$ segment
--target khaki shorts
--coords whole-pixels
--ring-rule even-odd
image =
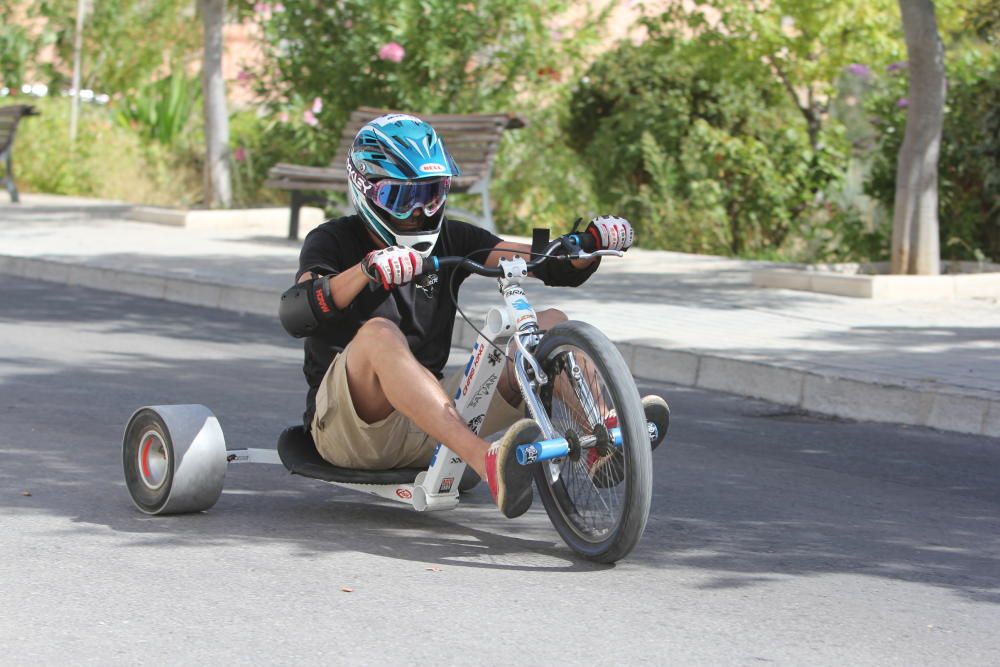
[[[404,467],[422,467],[428,465],[438,442],[432,439],[401,413],[395,411],[383,420],[368,424],[357,415],[350,395],[346,369],[346,361],[350,348],[350,344],[334,360],[317,390],[315,415],[310,429],[319,454],[326,460],[338,467],[377,470]],[[487,412],[479,435],[486,436],[505,429],[524,416],[524,409],[511,407],[497,390]],[[446,395],[453,396],[462,378],[462,372],[458,371],[440,381]]]

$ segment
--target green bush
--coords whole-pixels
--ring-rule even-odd
[[[942,258],[952,259],[1000,261],[1000,52],[981,46],[956,49],[946,60],[948,87],[939,161],[939,215]],[[903,64],[897,64],[880,77],[865,105],[878,131],[878,146],[872,157],[871,173],[866,183],[866,192],[882,204],[890,215],[894,204],[897,157],[903,139],[906,117],[907,72]]]
[[[309,149],[303,149],[315,135],[308,126],[294,122],[286,115],[270,115],[259,112],[247,110],[235,112],[230,118],[230,144],[231,148],[234,204],[238,206],[249,206],[268,203],[287,203],[290,193],[263,186],[268,170],[279,162],[307,163],[313,157]]]
[[[163,68],[165,57],[168,62],[181,60],[199,54],[203,33],[195,16],[195,3],[190,0],[100,0],[88,3],[86,28],[83,32],[82,88],[113,95],[130,92],[145,85]],[[42,40],[53,44],[53,62],[34,62],[35,68],[45,71],[50,89],[57,90],[69,87],[72,70],[77,0],[29,0],[19,3],[29,17],[42,19]]]
[[[0,8],[0,56],[0,86],[14,90],[18,90],[24,82],[25,68],[34,54],[36,44],[25,27],[9,22],[10,8]]]
[[[336,3],[314,3],[303,0],[288,0],[280,6],[263,6],[259,16],[266,66],[257,75],[257,91],[274,113],[287,112],[293,125],[308,128],[308,134],[296,136],[302,153],[299,162],[321,165],[329,163],[338,145],[340,132],[351,111],[363,105],[400,109],[416,113],[462,113],[516,110],[531,102],[523,94],[553,88],[559,71],[586,45],[586,30],[580,30],[579,39],[553,42],[547,22],[571,5],[568,0],[487,0],[457,4],[451,0],[346,0]]]
[[[838,126],[821,130],[821,144],[814,150],[802,119],[765,66],[754,67],[744,62],[738,77],[728,65],[742,57],[737,44],[707,34],[683,41],[661,34],[640,45],[623,44],[598,60],[582,79],[573,94],[566,129],[572,145],[593,176],[594,188],[602,207],[631,216],[643,245],[688,251],[772,257],[801,228],[814,222],[825,189],[835,187],[842,175],[844,142]]]
[[[190,123],[192,115],[200,112],[201,84],[199,76],[187,76],[180,65],[175,64],[170,73],[159,80],[141,87],[133,94],[124,96],[116,105],[118,109],[117,119],[120,124],[140,130],[149,138],[165,146],[172,146],[178,141]]]
[[[505,132],[495,161],[493,187],[497,227],[504,232],[530,236],[532,228],[547,227],[558,233],[568,231],[576,217],[589,217],[601,212],[593,192],[589,174],[569,145],[563,132],[561,118],[566,115],[568,89],[564,88],[560,95],[548,105],[524,114],[526,128]]]
[[[25,192],[42,192],[157,204],[180,205],[195,203],[200,195],[200,173],[195,166],[182,160],[162,146],[144,141],[137,133],[116,123],[112,111],[105,107],[86,104],[81,106],[76,146],[70,149],[68,133],[70,109],[69,98],[44,98],[30,101],[42,112],[40,116],[24,119],[19,126],[14,155],[14,168],[19,189]]]

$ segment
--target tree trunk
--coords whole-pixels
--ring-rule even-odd
[[[228,115],[224,80],[222,75],[223,35],[226,0],[198,0],[198,6],[202,19],[204,31],[204,49],[202,82],[203,90],[206,151],[204,175],[204,191],[206,204],[210,207],[230,207],[232,202],[231,186]]]
[[[909,95],[904,140],[898,156],[892,242],[892,273],[935,275],[940,272],[940,254],[937,175],[945,95],[945,77],[942,42],[938,33],[932,0],[899,0],[909,62]]]

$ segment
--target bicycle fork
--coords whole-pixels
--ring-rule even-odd
[[[540,427],[543,437],[540,441],[520,446],[517,451],[517,460],[522,466],[545,461],[551,481],[556,481],[560,476],[562,459],[570,455],[572,451],[597,447],[604,456],[614,447],[621,447],[622,440],[619,428],[606,428],[592,390],[579,363],[572,352],[565,352],[565,360],[570,372],[572,389],[596,435],[574,435],[572,443],[554,428],[538,396],[541,386],[549,382],[554,382],[554,378],[545,375],[531,353],[527,350],[520,337],[535,332],[519,332],[515,337],[518,349],[514,355],[514,370],[530,413]],[[525,366],[530,366],[535,374],[535,380],[529,377]]]

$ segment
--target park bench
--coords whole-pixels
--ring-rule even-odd
[[[13,203],[19,203],[19,194],[15,186],[12,163],[13,146],[17,127],[22,117],[40,114],[32,105],[11,105],[0,107],[0,160],[4,160],[6,169],[4,177],[1,182],[6,188]]]
[[[479,194],[482,202],[482,215],[449,206],[449,211],[467,217],[473,222],[491,231],[495,231],[492,219],[489,195],[489,188],[492,163],[497,151],[501,135],[504,130],[521,128],[525,124],[516,114],[500,114],[463,115],[435,114],[420,115],[421,119],[433,126],[459,166],[462,174],[452,182],[451,193]],[[291,209],[289,239],[298,238],[299,208],[308,201],[325,201],[325,197],[316,197],[319,191],[347,193],[346,157],[357,133],[366,122],[392,111],[369,107],[362,107],[352,112],[344,129],[333,163],[328,167],[314,167],[283,163],[279,163],[269,170],[267,186],[291,191]]]

